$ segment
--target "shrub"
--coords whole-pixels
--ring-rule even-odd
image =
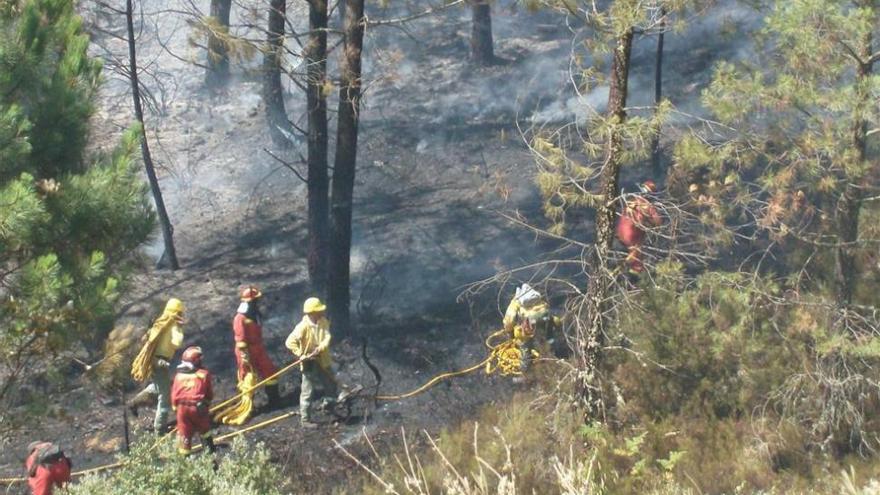
[[[253,446],[238,438],[232,445],[230,451],[220,455],[216,473],[213,465],[214,457],[204,454],[183,457],[176,453],[173,442],[165,442],[161,448],[151,451],[148,442],[135,446],[130,456],[119,459],[128,461],[124,467],[105,474],[89,475],[69,487],[70,495],[153,495],[158,493],[172,495],[281,495],[284,484],[281,475],[270,463],[268,450],[261,444]]]

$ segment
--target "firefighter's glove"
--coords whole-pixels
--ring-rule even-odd
[[[209,414],[209,407],[206,401],[199,401],[196,406],[197,410],[200,414]]]

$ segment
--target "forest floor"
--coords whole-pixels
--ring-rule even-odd
[[[437,373],[469,366],[485,358],[483,338],[499,324],[512,284],[470,302],[457,300],[465,285],[541,258],[555,247],[506,222],[499,212],[517,211],[540,223],[540,199],[532,181],[536,163],[520,136],[519,126],[555,126],[582,115],[584,103],[602,100],[602,89],[573,100],[568,75],[571,37],[560,17],[550,13],[528,14],[503,1],[495,5],[494,24],[499,65],[474,69],[468,62],[469,13],[461,9],[402,28],[378,28],[368,33],[364,67],[369,80],[363,109],[355,195],[352,261],[354,318],[369,342],[369,356],[383,374],[382,394],[411,390]],[[154,270],[148,261],[120,309],[121,320],[145,329],[168,297],[180,297],[189,308],[185,343],[201,345],[216,379],[219,398],[235,393],[231,325],[241,284],[256,284],[264,290],[265,338],[272,357],[279,365],[293,360],[282,343],[300,317],[301,302],[309,296],[305,257],[306,186],[270,153],[304,171],[295,150],[274,147],[267,132],[254,61],[236,69],[236,79],[220,94],[205,94],[202,85],[203,71],[187,62],[192,54],[184,21],[160,13],[145,26],[139,44],[142,63],[152,73],[143,79],[157,102],[146,121],[175,235],[181,271]],[[379,405],[365,423],[331,425],[304,432],[295,417],[248,436],[266,443],[289,473],[295,493],[324,493],[343,484],[354,471],[333,447],[333,439],[364,455],[369,450],[358,437],[364,429],[375,442],[396,442],[400,429],[436,431],[471,417],[478,409],[504,397],[513,387],[506,379],[475,374],[444,383],[413,399]],[[98,390],[85,376],[81,387],[66,394],[53,419],[32,427],[0,452],[0,474],[19,473],[26,443],[37,438],[61,442],[80,469],[104,463],[123,447],[121,400]],[[740,51],[738,43],[725,42],[723,50],[695,56],[685,40],[671,41],[667,55],[676,72],[670,77],[670,95],[684,107],[692,104],[713,60]],[[110,75],[95,120],[95,147],[107,150],[131,119],[124,82]],[[332,347],[341,383],[373,386],[374,378],[360,357],[360,342],[353,340]],[[650,90],[650,43],[637,44],[635,59],[642,67],[633,74],[634,102],[643,102]],[[287,111],[296,124],[304,121],[304,95],[291,84]],[[289,408],[294,407],[298,371],[282,378],[282,390]],[[133,424],[140,432],[150,421],[147,410]],[[145,251],[149,258],[161,253],[161,239]],[[147,9],[163,5],[158,0],[145,3]],[[377,18],[403,12],[374,12]],[[107,40],[112,52],[122,49]]]

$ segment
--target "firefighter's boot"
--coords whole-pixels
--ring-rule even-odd
[[[216,445],[214,442],[214,440],[212,435],[202,436],[202,441],[208,451],[208,452],[213,453],[212,454],[216,452]]]

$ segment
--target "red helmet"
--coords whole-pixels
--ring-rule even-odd
[[[195,366],[200,366],[203,353],[201,348],[197,346],[191,346],[186,349],[183,353],[181,359],[182,361],[191,363]]]
[[[640,190],[644,193],[656,193],[657,189],[656,183],[651,179],[645,181],[639,186]]]
[[[251,285],[242,289],[240,293],[240,297],[242,302],[249,302],[253,301],[262,297],[262,292],[255,286]]]

